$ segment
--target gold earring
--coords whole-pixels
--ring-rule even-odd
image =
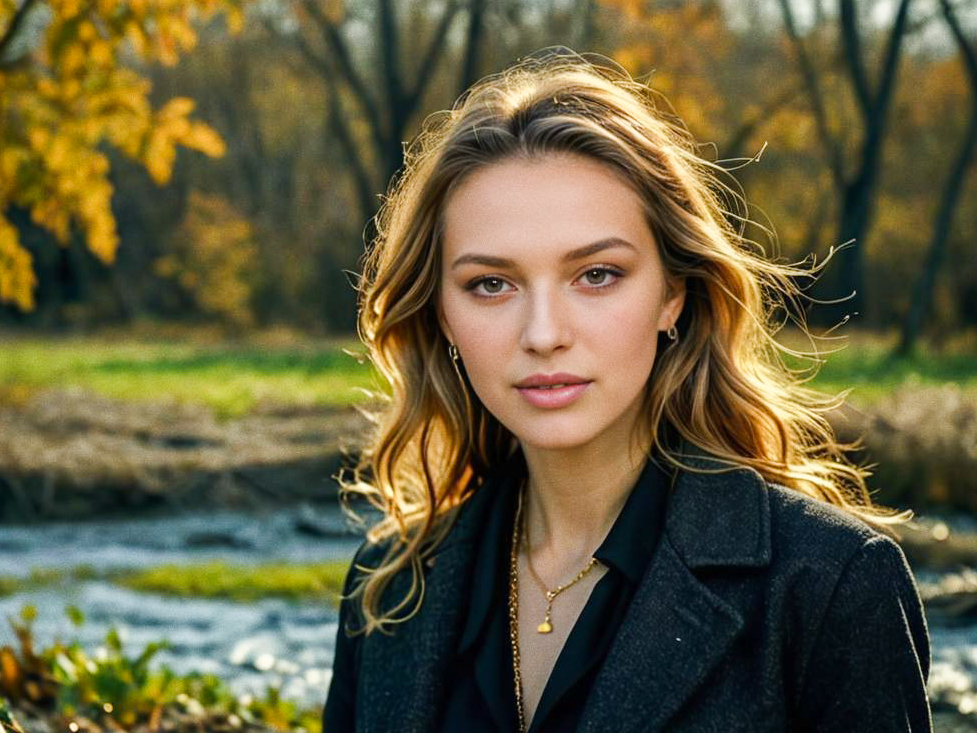
[[[678,332],[677,328],[674,324],[668,328],[666,332],[667,337],[672,341],[677,341],[678,337]]]
[[[461,358],[457,346],[453,343],[449,343],[448,352],[451,359],[453,368],[460,382],[464,385],[465,381],[460,368]],[[466,402],[467,400],[467,391],[466,393]]]

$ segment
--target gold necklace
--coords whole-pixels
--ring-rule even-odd
[[[518,615],[518,556],[520,535],[525,536],[528,544],[528,533],[523,525],[522,510],[524,487],[519,492],[511,545],[508,605],[515,689],[520,733],[525,733],[525,719],[522,698],[521,670],[519,650]],[[537,631],[544,634],[552,632],[551,616],[552,604],[556,596],[582,579],[593,567],[597,560],[593,556],[588,563],[573,580],[551,591],[547,590],[533,568],[527,550],[527,561],[531,572],[545,594],[547,599],[547,608],[544,621],[537,626]]]
[[[588,563],[571,581],[552,590],[547,589],[533,567],[530,554],[527,548],[527,563],[531,574],[547,599],[547,607],[544,619],[537,627],[537,631],[542,634],[551,633],[553,629],[551,621],[552,605],[556,596],[582,579],[593,567],[597,561],[595,557],[591,557]],[[523,538],[528,546],[528,531],[523,525]]]

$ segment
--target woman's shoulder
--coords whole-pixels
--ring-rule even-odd
[[[354,553],[350,563],[344,583],[344,596],[352,589],[353,583],[357,578],[368,574],[382,565],[389,557],[398,542],[396,535],[388,535],[378,538],[364,537]]]
[[[764,485],[768,495],[772,518],[786,527],[803,533],[810,532],[841,541],[862,542],[884,535],[855,514],[841,507],[810,496],[799,490],[768,480],[764,480]]]
[[[873,564],[881,571],[905,577],[911,576],[906,558],[899,544],[887,534],[846,509],[809,496],[799,491],[771,481],[764,481],[769,506],[771,549],[775,563],[807,567],[818,567],[822,573],[837,574],[859,564],[865,564],[867,558],[874,558]]]
[[[853,512],[767,478],[754,468],[744,464],[729,467],[729,463],[694,445],[681,450],[688,469],[680,472],[675,483],[675,496],[669,507],[669,522],[681,553],[694,567],[715,564],[727,557],[747,566],[770,566],[771,572],[801,572],[826,579],[837,577],[841,569],[863,549],[872,548],[899,561],[896,565],[906,565],[900,546],[890,536]]]
[[[923,604],[912,571],[898,542],[850,512],[778,484],[765,481],[769,502],[772,583],[783,589],[793,606],[791,634],[800,652],[796,688],[803,691],[799,709],[806,720],[823,720],[824,729],[875,729],[876,724],[900,729],[911,718],[918,721],[919,730],[929,730],[929,714],[925,688],[931,664],[929,632]]]

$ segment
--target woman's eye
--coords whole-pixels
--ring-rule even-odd
[[[474,292],[478,295],[497,295],[504,292],[505,281],[497,277],[486,277],[474,281],[467,286],[467,289]]]
[[[609,268],[603,267],[597,267],[586,271],[583,276],[587,283],[594,286],[601,287],[607,286],[614,281],[613,278],[619,277],[620,273]]]

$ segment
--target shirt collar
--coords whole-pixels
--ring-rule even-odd
[[[671,476],[654,458],[649,458],[606,538],[595,552],[594,557],[603,564],[621,573],[633,586],[639,584],[657,546],[664,522],[666,502]]]
[[[471,590],[471,603],[459,645],[459,654],[475,644],[488,616],[492,604],[506,598],[512,527],[516,497],[525,472],[525,461],[514,459],[508,463],[502,475],[480,488],[494,491],[477,544],[486,551],[476,553]],[[629,583],[635,586],[639,584],[650,561],[662,532],[671,476],[654,458],[649,458],[605,539],[593,555],[597,560],[618,573]]]
[[[500,600],[505,604],[507,596],[505,591],[510,563],[511,533],[516,500],[526,470],[521,451],[517,451],[517,456],[507,462],[500,473],[486,480],[478,490],[494,492],[487,499],[489,504],[486,510],[484,523],[478,532],[476,546],[483,550],[475,553],[471,585],[471,600],[464,629],[459,644],[459,654],[474,645],[488,617],[492,604]]]

